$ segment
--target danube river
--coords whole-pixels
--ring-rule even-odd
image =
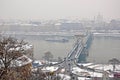
[[[99,36],[95,35],[89,50],[89,56],[87,57],[87,61],[90,62],[103,63],[107,63],[108,61],[109,60],[113,58],[116,58],[120,60],[120,37],[109,37]],[[43,58],[45,52],[49,51],[53,54],[55,59],[57,59],[59,57],[63,58],[69,53],[73,46],[75,41],[75,38],[73,37],[63,37],[66,38],[70,41],[66,42],[62,43],[63,42],[50,42],[45,40],[48,38],[55,38],[56,36],[38,36],[34,35],[35,36],[22,36],[18,38],[24,39],[30,43],[30,44],[34,45],[34,57],[37,59],[42,59],[42,56]],[[59,37],[61,36],[57,36],[58,37]]]
[[[103,36],[96,36],[98,35],[94,36],[94,39],[93,40],[90,48],[89,51],[88,61],[92,62],[101,63],[107,63],[108,61],[109,60],[113,58],[118,58],[116,59],[120,60],[120,37],[115,37],[111,36],[113,37]]]

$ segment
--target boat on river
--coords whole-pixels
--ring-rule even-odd
[[[62,43],[67,42],[70,41],[66,38],[57,37],[55,38],[49,38],[44,41],[55,42],[64,42]]]

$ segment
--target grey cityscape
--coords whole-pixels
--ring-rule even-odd
[[[0,0],[0,80],[120,80],[120,0]]]

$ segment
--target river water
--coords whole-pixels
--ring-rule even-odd
[[[94,39],[93,40],[90,48],[89,51],[88,61],[92,62],[101,63],[107,63],[108,61],[109,60],[113,58],[118,58],[116,59],[120,60],[120,37],[111,37],[105,36],[107,37],[103,36],[94,36]]]
[[[103,63],[107,63],[108,61],[109,60],[113,58],[118,58],[116,59],[120,60],[120,37],[111,37],[97,36],[98,35],[94,36],[94,38],[91,45],[89,49],[89,57],[88,55],[87,60],[88,62]],[[24,39],[30,43],[30,44],[34,45],[34,57],[37,59],[42,59],[42,56],[43,58],[45,52],[50,51],[53,55],[56,60],[59,57],[64,58],[69,53],[73,46],[75,41],[75,38],[73,37],[64,37],[69,39],[69,42],[61,43],[63,42],[53,42],[45,41],[45,39],[53,37],[54,36],[37,36],[33,35],[35,36],[23,36],[18,38]],[[61,36],[56,36],[59,37]]]

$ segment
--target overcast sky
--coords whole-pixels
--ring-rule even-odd
[[[0,0],[0,18],[7,19],[48,19],[65,18],[70,18],[68,17],[77,18],[75,17],[82,18],[87,18],[91,19],[99,13],[104,16],[105,19],[120,18],[120,0]]]

